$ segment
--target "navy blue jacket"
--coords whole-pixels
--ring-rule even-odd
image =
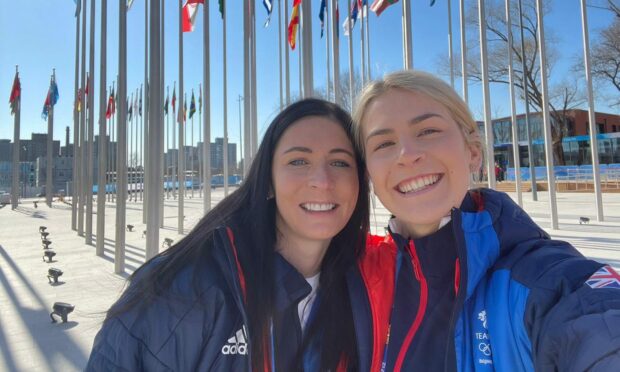
[[[235,246],[244,243],[234,239],[231,229],[222,228],[217,230],[211,247],[205,246],[211,253],[203,262],[195,262],[189,265],[176,276],[167,292],[159,296],[151,303],[144,307],[137,306],[119,315],[105,321],[96,339],[85,371],[251,371],[250,356],[251,337],[247,328],[248,320],[244,304],[245,280],[237,258]],[[300,273],[277,253],[275,259],[275,284],[274,303],[276,315],[274,329],[276,345],[276,370],[287,371],[301,343],[301,330],[297,313],[297,303],[309,294],[311,288]],[[166,261],[165,256],[152,261],[143,268],[142,273]],[[123,299],[114,306],[122,306]]]
[[[433,310],[428,308],[428,283],[413,241],[389,237],[371,237],[358,269],[348,276],[357,333],[361,371],[379,371],[383,362],[386,370],[425,370],[431,359],[442,358],[447,371],[549,371],[620,370],[620,296],[619,281],[598,282],[590,280],[594,274],[605,273],[608,267],[584,257],[568,243],[553,240],[518,206],[505,194],[485,189],[468,194],[461,208],[451,211],[452,240],[456,245],[457,260],[452,271],[456,293],[452,314],[444,320],[449,337],[445,348],[413,361],[418,332]],[[398,260],[410,260],[410,269],[395,275]],[[395,288],[410,288],[406,299],[394,296]],[[392,336],[385,352],[390,324]]]

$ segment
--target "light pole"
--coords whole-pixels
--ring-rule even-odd
[[[241,161],[243,157],[242,155],[243,153],[242,131],[241,108],[241,101],[243,101],[243,97],[242,95],[238,95],[238,102],[239,122],[239,161]],[[241,177],[243,174],[243,172],[240,172]],[[245,168],[245,163],[244,166]]]

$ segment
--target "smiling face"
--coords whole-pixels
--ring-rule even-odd
[[[368,170],[375,192],[385,207],[405,226],[412,237],[424,236],[436,231],[442,217],[449,215],[451,207],[459,207],[469,187],[470,172],[479,167],[481,160],[481,152],[479,148],[467,144],[462,130],[444,106],[421,93],[400,89],[391,89],[370,102],[362,123],[362,139],[365,150],[365,157]]]
[[[353,146],[343,128],[337,123],[327,118],[314,116],[304,118],[291,125],[281,137],[275,149],[272,167],[272,185],[277,207],[276,224],[279,232],[286,242],[312,241],[324,243],[325,248],[334,236],[344,228],[355,209],[359,190],[358,175]]]

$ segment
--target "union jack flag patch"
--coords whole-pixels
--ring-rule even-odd
[[[586,282],[587,285],[594,289],[603,288],[613,288],[620,289],[620,276],[611,266],[607,265],[602,267],[589,278]]]

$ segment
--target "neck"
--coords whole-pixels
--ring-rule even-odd
[[[323,241],[310,241],[300,238],[281,235],[277,237],[277,247],[280,254],[306,278],[316,275],[320,271],[321,263],[331,240]]]

